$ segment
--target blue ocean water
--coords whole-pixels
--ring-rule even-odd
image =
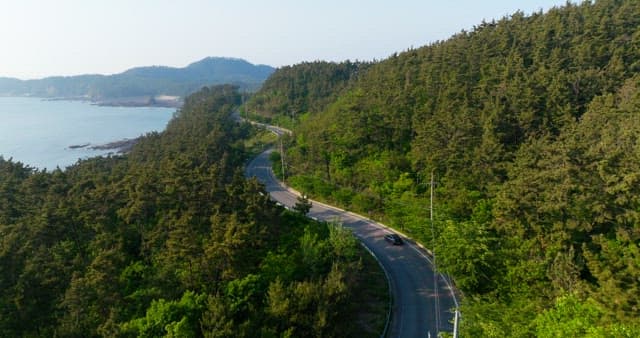
[[[49,101],[36,98],[14,97],[0,97],[0,155],[6,159],[12,158],[16,162],[21,162],[32,167],[51,170],[57,167],[63,168],[75,163],[78,159],[107,154],[115,150],[92,150],[88,147],[73,149],[69,146],[86,144],[99,145],[128,138],[135,138],[152,131],[162,131],[175,112],[176,108],[142,107],[105,107],[92,105],[86,102],[74,101]]]

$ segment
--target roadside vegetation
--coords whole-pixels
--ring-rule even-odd
[[[582,336],[601,337],[631,337],[640,336],[640,257],[638,249],[640,241],[640,54],[640,2],[629,0],[601,0],[583,2],[532,14],[516,13],[497,21],[483,22],[446,40],[400,53],[368,66],[347,79],[326,76],[340,64],[304,64],[277,71],[266,83],[248,104],[249,111],[277,121],[278,116],[293,120],[294,135],[284,137],[287,183],[309,195],[386,222],[436,250],[441,267],[454,277],[457,286],[465,293],[461,336],[478,337]],[[431,173],[435,173],[436,230],[432,233],[427,225]]]
[[[256,128],[249,138],[244,141],[244,150],[245,148],[247,158],[250,159],[254,157],[266,149],[271,145],[275,144],[278,139],[277,135],[269,131],[264,129]]]
[[[312,221],[298,213],[287,211],[272,202],[256,179],[245,179],[242,174],[245,160],[272,139],[266,134],[256,134],[250,125],[236,123],[230,116],[241,100],[236,87],[220,86],[203,89],[188,97],[180,111],[163,132],[145,135],[127,155],[83,160],[65,170],[40,171],[0,157],[0,337],[339,337],[366,330],[372,336],[379,334],[385,318],[379,318],[378,298],[364,296],[361,289],[371,286],[376,289],[387,282],[372,275],[378,267],[368,259],[350,232],[340,227]],[[358,305],[362,302],[376,310],[364,315]]]

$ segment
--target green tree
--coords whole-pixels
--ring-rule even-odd
[[[178,301],[168,301],[164,299],[154,300],[146,312],[145,317],[134,319],[128,322],[122,324],[121,329],[123,334],[134,334],[140,337],[196,337],[200,336],[199,321],[206,302],[206,296],[187,291]]]
[[[297,201],[293,208],[296,212],[298,212],[303,215],[307,215],[311,209],[312,208],[312,204],[309,200],[306,194],[302,194],[302,195],[297,197]]]

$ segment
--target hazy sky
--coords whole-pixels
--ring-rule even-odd
[[[519,9],[528,14],[532,12],[565,4],[564,0],[223,0],[1,0],[0,5],[0,76],[35,78],[53,75],[73,75],[85,73],[115,74],[135,66],[162,65],[181,67],[208,56],[225,56],[243,58],[251,62],[276,66],[295,64],[303,61],[324,60],[334,61],[383,59],[395,52],[445,39],[463,29],[469,30],[484,19],[489,20],[507,15]]]

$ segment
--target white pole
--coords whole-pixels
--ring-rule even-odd
[[[453,338],[458,338],[458,328],[459,314],[459,310],[457,309],[455,310],[454,319],[454,325]]]

